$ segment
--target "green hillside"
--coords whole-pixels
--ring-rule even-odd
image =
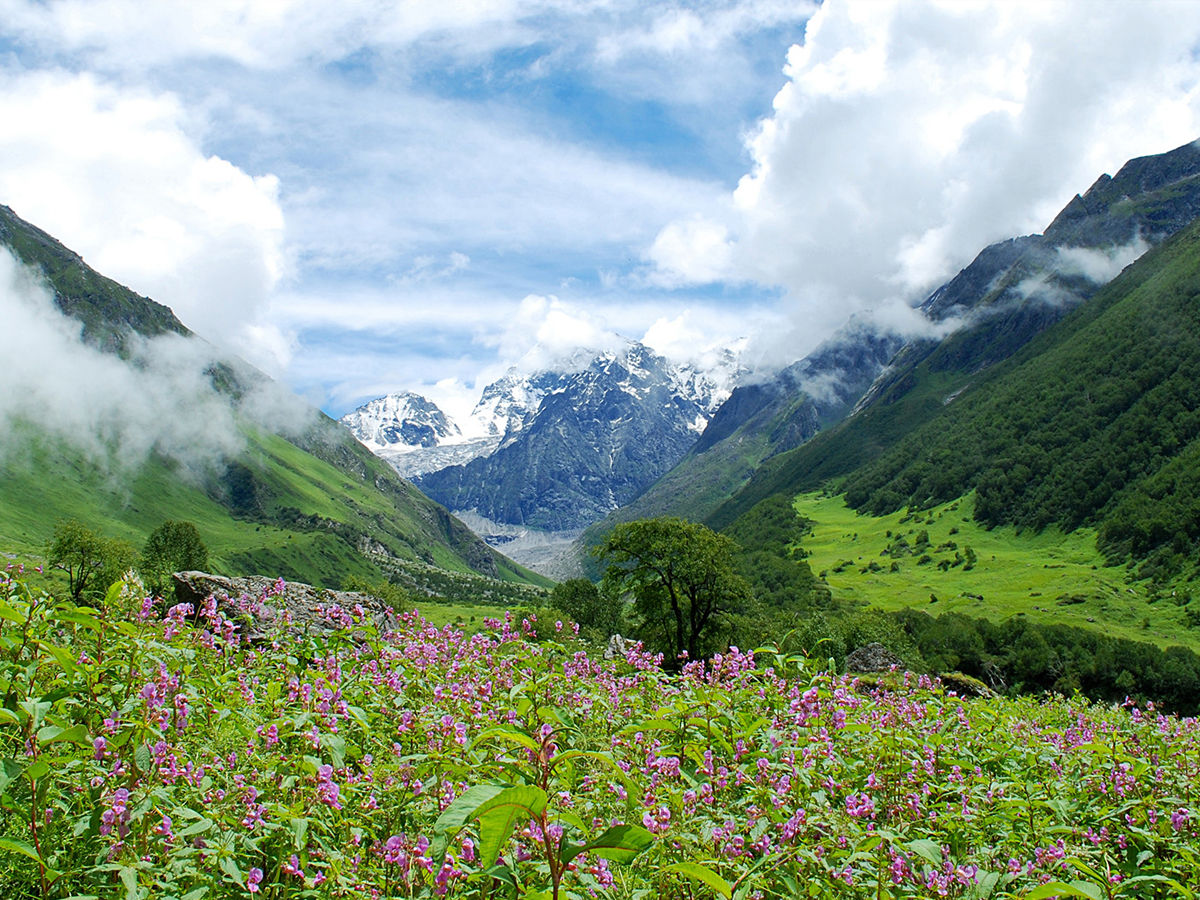
[[[209,549],[214,568],[227,573],[267,574],[336,588],[350,574],[379,579],[405,563],[517,582],[547,583],[489,548],[446,510],[424,496],[334,422],[314,410],[298,407],[287,438],[260,424],[238,404],[241,397],[270,383],[266,376],[239,360],[212,362],[207,371],[213,398],[223,398],[238,425],[232,442],[242,447],[235,455],[186,468],[154,451],[142,464],[114,458],[112,446],[105,462],[27,421],[7,421],[0,472],[0,550],[29,557],[41,552],[59,520],[76,518],[106,536],[124,538],[139,547],[157,525],[168,519],[194,522]],[[81,258],[4,207],[0,207],[0,242],[43,276],[60,311],[82,322],[82,339],[86,345],[129,358],[133,340],[166,334],[191,335],[170,310],[94,272]]]
[[[976,516],[984,524],[1099,526],[1123,497],[1181,453],[1200,431],[1198,416],[1200,353],[1197,325],[1200,288],[1200,226],[1193,226],[1143,257],[1086,304],[1032,340],[1014,356],[980,373],[932,371],[925,362],[913,368],[903,401],[877,403],[836,428],[763,467],[744,491],[713,515],[717,524],[728,522],[763,497],[779,492],[799,492],[833,481],[844,485],[850,505],[877,513],[944,502],[978,489]]]
[[[1181,646],[1200,647],[1200,614],[1192,599],[1200,570],[1196,550],[1200,525],[1200,224],[1195,224],[1148,253],[1081,306],[1031,339],[1014,355],[981,371],[934,368],[931,353],[907,368],[889,396],[877,397],[849,420],[763,466],[746,487],[709,520],[732,534],[765,503],[788,499],[809,527],[798,542],[812,571],[838,604],[892,611],[914,647],[936,655],[952,629],[964,628],[967,644],[991,648],[949,663],[978,674],[997,651],[988,641],[1010,641],[1003,653],[1009,672],[1022,668],[1019,646],[1027,629],[1042,636],[1033,660],[1079,653],[1089,634],[1110,644],[1062,685],[1101,680],[1120,668],[1094,663],[1124,640],[1122,653],[1150,659],[1149,643],[1167,650],[1124,681],[1144,678],[1168,684],[1165,660]],[[1050,671],[1029,678],[1038,685],[1058,685]],[[973,339],[968,334],[949,337],[948,343]],[[1101,691],[1117,697],[1116,683]]]
[[[801,541],[810,567],[840,600],[888,610],[918,609],[935,616],[952,613],[1000,621],[1016,616],[1041,625],[1059,624],[1088,628],[1102,624],[1109,635],[1167,646],[1181,644],[1200,650],[1200,632],[1190,629],[1185,595],[1156,592],[1144,583],[1128,583],[1125,570],[1106,566],[1104,556],[1096,548],[1096,530],[1084,527],[1067,533],[1054,526],[1039,530],[981,526],[974,518],[974,495],[917,512],[899,511],[879,516],[859,513],[845,505],[844,497],[807,492],[796,498],[795,509],[811,525]]]

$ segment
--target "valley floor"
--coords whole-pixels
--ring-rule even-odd
[[[1190,629],[1183,609],[1170,594],[1158,596],[1144,583],[1129,580],[1126,568],[1109,566],[1095,547],[1095,531],[1083,528],[1067,534],[1051,528],[1036,533],[1005,527],[988,530],[974,521],[971,495],[911,516],[903,511],[882,517],[862,515],[847,507],[842,497],[810,492],[799,496],[794,503],[799,514],[812,522],[812,530],[802,541],[812,570],[827,581],[835,597],[888,609],[919,608],[933,615],[951,611],[998,621],[1013,616],[1027,616],[1034,621],[1097,628],[1115,636],[1200,649],[1200,630]]]

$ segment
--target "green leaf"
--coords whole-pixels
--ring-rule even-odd
[[[27,619],[26,615],[18,611],[4,600],[0,600],[0,618],[5,619],[19,625],[24,625]]]
[[[456,832],[473,818],[476,809],[506,789],[506,785],[477,785],[470,788],[457,798],[443,811],[434,824],[434,832],[445,833],[452,830]]]
[[[934,841],[927,839],[917,839],[903,845],[909,850],[936,867],[940,867],[943,861],[942,847]]]
[[[980,873],[977,880],[973,896],[980,898],[987,898],[992,895],[1001,878],[1001,873],[997,872],[989,872],[985,873]]]
[[[206,885],[195,889],[182,896],[181,900],[199,900],[207,894],[209,889]]]
[[[1187,900],[1192,900],[1196,895],[1194,892],[1186,888],[1174,879],[1159,874],[1135,876],[1122,882],[1122,889],[1140,882],[1155,882],[1167,884],[1171,887]]]
[[[117,581],[110,585],[106,592],[103,605],[107,608],[113,608],[119,601],[124,585],[123,581]]]
[[[1074,858],[1070,858],[1066,862],[1080,872],[1098,881],[1103,880],[1103,876],[1092,867],[1081,860]]]
[[[92,614],[80,608],[56,610],[52,616],[55,620],[69,622],[88,628],[99,633],[103,628],[102,623]]]
[[[52,707],[51,703],[30,698],[18,702],[19,709],[25,712],[32,720],[32,727],[35,729],[39,728],[44,716]]]
[[[472,748],[486,739],[497,738],[516,743],[536,753],[540,751],[541,745],[528,735],[513,729],[498,727],[493,727],[481,732],[471,743]]]
[[[35,642],[39,647],[51,656],[68,675],[73,675],[79,671],[79,667],[75,661],[75,656],[65,648],[39,640]]]
[[[88,733],[86,726],[81,723],[68,728],[64,728],[57,726],[47,726],[39,730],[37,739],[39,744],[44,745],[57,742],[69,742],[84,746],[89,746]]]
[[[677,873],[708,886],[727,900],[732,900],[732,887],[718,874],[707,867],[697,863],[683,862],[663,868],[662,873]]]
[[[213,820],[203,817],[197,821],[178,832],[179,837],[188,837],[206,832],[213,827]]]
[[[308,820],[304,818],[293,817],[289,819],[289,828],[293,836],[294,846],[297,851],[303,850],[305,846],[307,833],[309,824]]]
[[[540,815],[546,810],[547,794],[538,787],[523,785],[505,789],[475,810],[472,818],[478,818],[480,825],[480,858],[482,867],[490,867],[500,855],[500,851],[510,835],[519,819]]]
[[[219,859],[219,868],[232,880],[240,887],[245,887],[244,876],[235,859],[228,856],[224,856]]]
[[[22,840],[9,838],[0,838],[0,850],[6,850],[24,855],[28,857],[41,865],[45,864],[32,845]]]
[[[119,877],[126,890],[126,900],[136,900],[140,895],[137,870],[131,867],[125,866],[120,869]]]
[[[560,855],[561,862],[565,865],[584,852],[624,864],[628,863],[654,843],[655,837],[646,829],[635,824],[621,824],[612,826],[595,839],[585,844],[564,846]]]
[[[1024,896],[1021,900],[1043,900],[1050,897],[1066,896],[1083,897],[1089,900],[1103,900],[1104,894],[1103,889],[1094,883],[1077,881],[1069,883],[1055,881],[1040,886]]]
[[[0,706],[0,724],[19,724],[21,720],[17,714],[12,710]]]

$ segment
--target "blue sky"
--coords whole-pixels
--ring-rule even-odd
[[[1200,9],[1188,3],[982,3],[725,0],[697,3],[573,0],[278,2],[142,3],[135,0],[0,0],[0,200],[76,249],[98,269],[171,306],[194,330],[262,366],[335,416],[391,389],[420,390],[457,411],[508,365],[538,366],[575,347],[651,335],[659,349],[680,360],[747,336],[752,361],[766,368],[793,361],[854,313],[917,329],[910,306],[994,239],[1041,229],[1070,196],[1132,156],[1163,151],[1200,136]]]

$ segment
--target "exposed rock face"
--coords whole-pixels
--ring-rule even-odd
[[[376,598],[362,593],[333,591],[295,582],[285,582],[262,576],[248,576],[232,578],[195,571],[173,573],[177,602],[190,602],[198,612],[207,597],[214,597],[220,610],[231,620],[247,622],[242,634],[254,641],[272,631],[286,613],[294,627],[336,628],[338,624],[327,615],[334,606],[350,616],[366,615],[380,628],[392,627],[398,621],[396,612]]]
[[[453,511],[472,511],[494,522],[558,532],[580,529],[636,497],[687,453],[723,395],[692,372],[685,377],[666,360],[641,344],[629,344],[622,353],[602,352],[576,370],[557,373],[518,432],[509,432],[495,453],[461,466],[452,466],[420,476],[414,482],[421,490]]]
[[[609,640],[603,655],[604,660],[624,659],[629,651],[635,646],[636,642],[626,638],[618,633],[610,636]]]
[[[874,642],[855,650],[847,656],[845,665],[847,673],[875,673],[886,672],[894,668],[904,669],[904,662],[898,656],[878,642]]]

